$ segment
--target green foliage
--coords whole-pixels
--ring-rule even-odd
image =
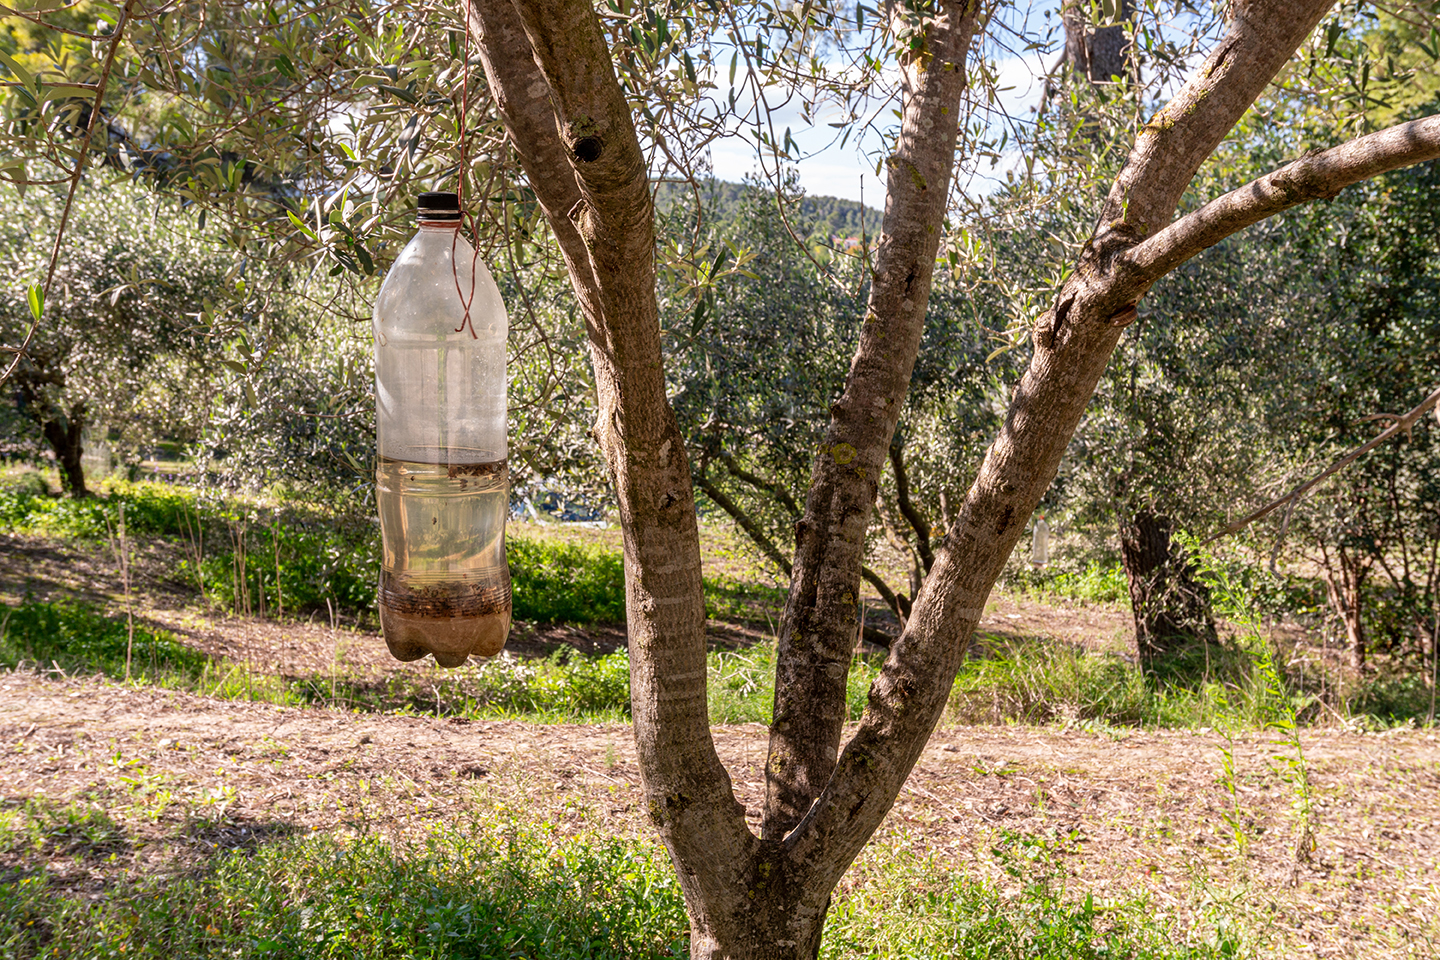
[[[826,246],[834,239],[859,239],[864,235],[873,241],[881,233],[882,211],[856,202],[827,196],[804,195],[793,199],[787,215],[800,236]],[[774,203],[774,195],[768,185],[763,187],[752,183],[741,184],[710,179],[700,182],[698,188],[707,209],[706,216],[724,222],[742,216],[749,205]],[[662,215],[678,203],[689,202],[692,191],[690,184],[662,183],[656,194],[656,207]]]
[[[124,619],[107,617],[94,607],[68,600],[45,603],[30,601],[13,608],[0,608],[0,664],[11,668],[25,662],[45,670],[57,666],[69,674],[100,673],[112,678],[124,678],[127,673],[127,650],[132,679],[163,686],[194,685],[205,673],[211,662],[207,655],[177,641],[171,633],[136,624],[132,639]]]
[[[1194,644],[1171,657],[1152,663],[1148,672],[1130,660],[1115,654],[1093,653],[1060,641],[1035,638],[1008,644],[999,641],[983,655],[968,660],[959,673],[950,698],[950,717],[959,723],[1071,723],[1150,728],[1185,728],[1204,727],[1263,728],[1287,714],[1307,722],[1321,718],[1319,700],[1308,692],[1277,687],[1262,667],[1262,647],[1229,643]]]
[[[253,613],[263,609],[273,614],[282,607],[287,614],[330,610],[327,600],[337,610],[364,617],[374,609],[378,562],[378,537],[367,525],[358,528],[314,521],[292,512],[262,512],[224,504],[206,509],[204,517],[209,527],[219,527],[219,551],[202,556],[198,565],[191,559],[181,560],[178,572],[183,579],[204,585],[206,599],[237,612]]]
[[[1078,571],[1065,570],[1054,566],[1041,570],[1034,570],[1027,564],[1012,564],[1006,573],[1006,587],[1012,590],[1041,597],[1049,596],[1064,597],[1090,603],[1129,603],[1128,581],[1123,567],[1117,563],[1106,564],[1091,561]]]
[[[511,571],[514,615],[517,619],[546,623],[557,622],[573,623],[624,622],[625,616],[624,563],[620,552],[596,546],[556,540],[507,537],[506,552]]]
[[[51,491],[48,480],[38,471],[32,468],[23,467],[16,469],[0,471],[0,494],[9,494],[33,497],[50,495]]]
[[[996,886],[944,867],[903,847],[894,853],[871,847],[858,866],[863,879],[831,905],[820,956],[829,960],[855,956],[897,958],[955,957],[991,960],[1094,960],[1117,957],[1129,960],[1195,960],[1247,956],[1253,952],[1239,935],[1219,925],[1208,938],[1200,931],[1183,931],[1156,915],[1146,898],[1068,896],[1054,839],[1004,831],[991,851],[1010,877],[1020,882],[1019,892],[1002,894]]]
[[[523,660],[511,657],[496,658],[476,665],[472,671],[457,678],[457,685],[465,692],[461,708],[469,715],[480,717],[520,717],[560,722],[594,722],[629,718],[630,709],[629,688],[629,658],[625,650],[594,658],[573,654],[566,657],[559,652],[544,660]]]
[[[0,950],[12,958],[66,957],[76,960],[117,956],[152,957],[235,955],[251,958],[486,958],[490,957],[617,958],[683,957],[685,920],[678,886],[658,849],[620,838],[580,837],[561,842],[552,829],[516,819],[495,823],[473,820],[436,828],[422,840],[389,842],[370,835],[346,843],[325,837],[294,838],[283,824],[258,824],[259,845],[219,854],[204,869],[171,877],[118,881],[98,901],[54,888],[44,872],[23,873],[0,882]]]
[[[7,958],[91,960],[118,955],[157,958],[226,955],[254,958],[444,958],[681,958],[689,953],[681,894],[662,849],[654,843],[588,834],[562,837],[553,826],[505,810],[436,825],[420,838],[390,841],[368,834],[344,841],[325,836],[296,836],[285,823],[255,823],[256,841],[239,849],[218,852],[197,868],[178,875],[117,880],[97,899],[64,890],[45,869],[11,874],[0,882],[0,946]],[[1213,929],[1186,930],[1155,916],[1146,900],[1121,894],[1104,899],[1070,896],[1060,879],[1066,840],[1004,832],[991,853],[1020,887],[1012,893],[952,870],[901,845],[872,845],[861,858],[853,881],[834,895],[821,948],[821,957],[982,957],[1009,960],[1096,960],[1122,957],[1143,960],[1204,960],[1251,955],[1250,946],[1222,916]],[[0,856],[103,858],[134,843],[102,809],[32,801],[0,813]]]
[[[102,541],[119,530],[119,505],[124,504],[127,533],[131,535],[177,538],[185,535],[187,515],[192,516],[198,508],[198,497],[192,490],[159,483],[126,483],[122,481],[106,481],[106,496],[78,500],[54,498],[32,486],[0,488],[0,528],[28,533]]]
[[[127,182],[101,184],[87,181],[71,205],[64,250],[33,341],[8,386],[18,414],[3,425],[37,447],[47,442],[62,456],[55,429],[67,435],[91,424],[115,431],[122,446],[132,449],[164,437],[194,439],[203,427],[216,383],[223,344],[209,327],[210,302],[235,292],[236,276],[245,272],[240,259],[203,234],[180,209]],[[0,274],[10,279],[0,290],[0,339],[9,345],[22,341],[33,322],[37,300],[27,294],[26,284],[45,280],[51,244],[37,241],[49,224],[59,223],[65,194],[48,185],[20,193],[0,185]],[[252,297],[236,295],[235,313],[253,318],[262,306]],[[258,266],[248,272],[251,294],[257,289]]]
[[[758,644],[743,649],[711,651],[708,658],[708,708],[711,722],[716,724],[753,722],[769,724],[773,714],[776,653],[774,644]],[[846,708],[847,720],[859,720],[865,707],[870,685],[879,673],[882,659],[857,656],[852,662],[847,679]]]

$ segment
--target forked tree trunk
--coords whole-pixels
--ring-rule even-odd
[[[1136,650],[1142,664],[1148,665],[1177,652],[1195,641],[1215,642],[1216,632],[1207,589],[1194,578],[1193,566],[1173,542],[1171,520],[1142,508],[1131,520],[1120,524],[1121,562],[1126,572],[1134,617]]]
[[[633,720],[647,808],[676,868],[691,922],[691,956],[708,960],[813,960],[831,892],[886,816],[940,717],[989,592],[1045,491],[1138,299],[1169,269],[1250,222],[1387,169],[1440,155],[1440,126],[1415,126],[1317,155],[1236,192],[1217,218],[1206,207],[1170,224],[1178,203],[1195,173],[1331,5],[1331,0],[1255,0],[1239,6],[1227,37],[1138,138],[1100,213],[1098,229],[1034,331],[1035,350],[1006,418],[871,691],[859,728],[840,750],[846,674],[854,641],[865,529],[899,409],[904,405],[944,214],[949,164],[935,171],[930,143],[954,144],[957,78],[980,5],[950,0],[925,7],[925,34],[911,40],[902,72],[906,98],[901,146],[888,160],[892,174],[871,302],[847,383],[817,457],[794,567],[769,758],[764,838],[754,836],[714,746],[706,710],[704,609],[691,471],[666,395],[655,288],[653,217],[645,158],[591,0],[469,0],[470,21],[498,110],[562,251],[587,324],[600,404],[595,432],[614,479],[624,538]]]

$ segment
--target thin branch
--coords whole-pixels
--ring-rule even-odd
[[[923,566],[924,573],[928,573],[935,561],[931,547],[930,525],[910,497],[908,477],[904,464],[903,445],[897,432],[895,440],[890,444],[889,455],[896,486],[896,497],[899,508],[916,534],[917,551]]]
[[[873,586],[897,617],[903,629],[909,615],[911,604],[909,600],[891,590],[881,577],[877,573],[867,566],[862,566],[862,577]]]
[[[135,0],[127,0],[118,17],[114,31],[110,36],[100,78],[96,85],[95,95],[63,209],[48,264],[41,302],[48,301],[75,195],[84,172],[95,125],[102,110],[103,99],[107,88],[117,50]],[[38,329],[41,316],[36,313],[10,365],[0,377],[0,385],[8,380],[25,355]]]
[[[1315,477],[1298,486],[1285,495],[1272,501],[1244,518],[1229,525],[1201,542],[1204,546],[1240,530],[1288,503],[1296,502],[1316,486],[1362,456],[1399,434],[1410,430],[1416,422],[1440,402],[1440,388],[1436,388],[1418,405],[1373,439],[1351,451]]]
[[[778,481],[769,481],[747,470],[739,465],[731,454],[721,454],[718,460],[733,476],[755,488],[771,493],[783,504],[793,517],[798,518],[802,515],[798,503],[786,488]]]
[[[717,486],[706,473],[696,477],[696,484],[706,495],[712,501],[733,519],[770,560],[782,569],[786,576],[790,575],[792,568],[791,564],[755,521]]]

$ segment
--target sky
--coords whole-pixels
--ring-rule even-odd
[[[878,208],[884,205],[884,181],[875,173],[875,159],[882,147],[881,137],[872,132],[863,137],[853,137],[842,147],[833,143],[838,132],[827,124],[841,119],[838,115],[819,115],[814,126],[806,125],[797,106],[778,109],[773,115],[773,125],[778,134],[788,127],[806,157],[795,166],[802,187],[808,195],[839,197]],[[1029,57],[1009,56],[997,61],[999,104],[1012,116],[1025,116],[1040,102],[1041,77],[1055,54],[1032,53]],[[714,174],[720,180],[736,182],[761,171],[754,142],[742,135],[713,143],[710,150]],[[1004,165],[1018,158],[1013,154],[993,173],[1003,177]],[[970,184],[973,191],[987,192],[983,181]]]
[[[806,194],[839,197],[878,208],[884,205],[884,180],[875,173],[875,158],[882,155],[882,137],[875,133],[851,137],[843,147],[832,143],[837,131],[827,125],[840,117],[820,115],[813,126],[802,120],[798,104],[775,111],[772,122],[778,136],[787,128],[806,155],[795,167]],[[992,57],[997,80],[995,116],[1031,117],[1040,100],[1044,74],[1055,66],[1061,39],[1058,20],[1044,16],[1046,10],[1060,6],[1052,0],[1023,0],[1010,8],[1010,20],[994,29],[987,54]],[[712,144],[710,153],[715,177],[736,183],[761,170],[755,144],[743,134]],[[986,195],[1022,160],[1018,150],[1010,150],[993,169],[989,164],[960,187],[973,195]],[[1181,59],[1179,70],[1163,75],[1159,87],[1149,93],[1163,101],[1173,95],[1203,59],[1203,51],[1190,60]],[[1180,12],[1170,21],[1152,23],[1151,27],[1172,38],[1186,38],[1195,27],[1194,16]],[[1046,37],[1052,49],[1015,53],[996,48],[1003,41],[1019,46],[1018,35]],[[750,94],[737,89],[741,110]],[[782,102],[785,95],[777,90],[772,102]]]

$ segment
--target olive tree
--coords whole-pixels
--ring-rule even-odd
[[[1200,251],[1268,215],[1384,171],[1440,155],[1440,116],[1412,121],[1306,156],[1176,219],[1177,208],[1195,173],[1328,11],[1328,2],[1237,4],[1224,36],[1179,92],[1142,127],[1097,214],[1095,231],[1033,328],[1034,352],[999,432],[945,537],[906,624],[873,686],[860,726],[841,748],[845,678],[854,649],[865,532],[918,351],[946,207],[971,44],[989,11],[962,1],[890,8],[901,70],[902,126],[890,157],[884,226],[851,367],[813,460],[781,631],[762,828],[752,833],[711,740],[706,710],[701,560],[686,447],[667,397],[655,286],[653,211],[645,157],[597,10],[583,0],[474,0],[470,22],[500,114],[564,257],[587,324],[599,401],[595,432],[614,480],[625,547],[634,722],[648,810],[677,868],[691,919],[691,953],[697,957],[814,957],[831,891],[889,809],[937,721],[988,593],[1050,481],[1110,355],[1152,283]]]
[[[75,498],[88,494],[81,462],[83,436],[90,425],[119,432],[121,440],[134,447],[166,434],[183,440],[197,438],[218,387],[218,352],[205,319],[208,304],[233,282],[238,263],[233,254],[197,233],[193,217],[141,189],[122,183],[83,190],[72,203],[68,253],[55,272],[55,282],[27,351],[19,356],[7,386],[23,420],[42,436],[59,467],[63,488]],[[19,343],[34,319],[24,282],[44,275],[48,248],[37,234],[57,217],[64,198],[45,188],[35,188],[23,195],[5,190],[5,215],[0,224],[0,272],[12,280],[0,293],[0,338]]]

